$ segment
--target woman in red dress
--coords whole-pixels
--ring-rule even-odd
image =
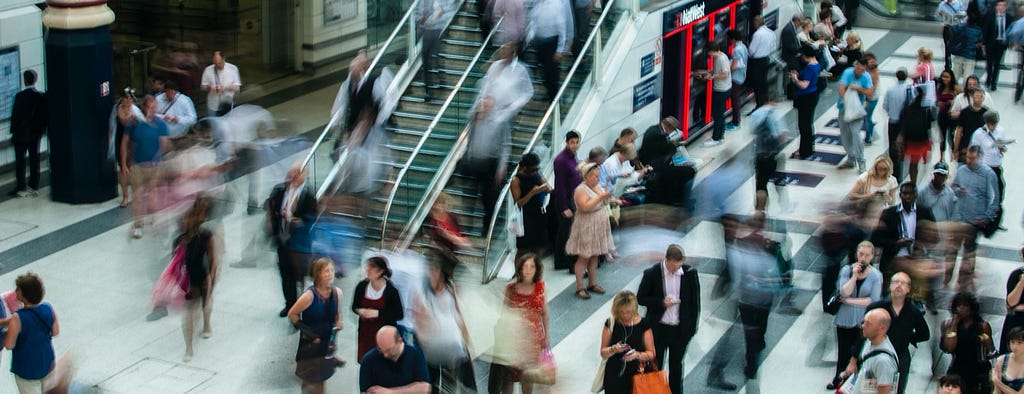
[[[397,322],[405,316],[399,293],[394,284],[390,279],[392,273],[385,258],[381,256],[375,256],[368,259],[366,265],[366,279],[358,283],[353,294],[352,311],[359,316],[357,348],[357,362],[361,362],[364,354],[376,346],[376,335],[378,330],[386,325],[397,326]]]
[[[513,341],[524,345],[520,349],[519,359],[524,361],[518,365],[532,365],[536,363],[543,349],[550,347],[550,336],[548,330],[548,311],[546,303],[545,284],[542,279],[543,267],[537,255],[533,254],[526,254],[516,262],[514,281],[506,285],[504,304],[507,309],[504,313],[516,313],[520,316],[527,329],[522,341]],[[519,382],[522,394],[532,394],[534,383],[522,379],[522,369],[512,365],[506,375],[502,385],[502,393],[513,394],[515,382]]]

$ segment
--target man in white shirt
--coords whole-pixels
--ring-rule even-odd
[[[173,138],[184,135],[197,120],[197,114],[192,100],[184,94],[179,92],[175,80],[169,80],[164,81],[164,91],[156,96],[156,100],[157,116],[161,118],[167,123],[168,129],[168,137]]]
[[[766,26],[762,16],[758,15],[753,18],[753,24],[755,31],[752,36],[749,48],[748,82],[754,91],[755,97],[756,107],[759,107],[767,101],[767,93],[768,87],[766,78],[770,67],[769,56],[778,49],[778,42],[774,31]]]
[[[234,107],[234,96],[239,92],[241,85],[241,80],[238,68],[234,65],[227,62],[220,51],[214,51],[212,59],[212,64],[206,67],[203,73],[201,81],[201,89],[207,92],[207,107],[209,116],[221,116],[225,114]]]
[[[571,34],[569,30],[572,26],[570,4],[564,0],[540,0],[535,3],[530,19],[533,24],[533,39],[530,44],[535,48],[537,60],[540,64],[548,103],[553,101],[560,86],[560,76],[559,63],[563,54],[567,52]]]
[[[1002,172],[1002,165],[1004,154],[1007,148],[1004,128],[999,125],[999,115],[997,111],[991,110],[984,114],[985,125],[980,128],[972,135],[970,145],[976,145],[982,148],[982,163],[989,167],[995,172],[998,183],[998,187],[997,191],[1000,204],[1003,202],[1005,184]]]
[[[673,244],[668,246],[664,260],[644,270],[637,294],[638,303],[646,307],[646,318],[652,326],[655,341],[656,365],[663,366],[667,350],[669,383],[672,394],[681,394],[683,377],[682,362],[688,344],[697,331],[697,324],[700,319],[700,286],[697,271],[691,266],[685,264],[685,252],[679,245]]]

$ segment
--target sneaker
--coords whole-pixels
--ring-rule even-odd
[[[833,74],[828,71],[824,70],[819,73],[819,77],[821,77],[828,78],[833,76]]]
[[[132,229],[131,233],[131,237],[135,239],[137,239],[141,238],[143,234],[142,229],[141,227],[136,227]]]
[[[38,192],[37,190],[32,188],[33,187],[28,187],[26,190],[29,196],[33,198],[38,197]]]
[[[707,147],[711,147],[721,145],[723,142],[723,140],[719,140],[709,139],[703,143],[703,146]]]
[[[730,124],[726,124],[724,128],[727,131],[735,131],[733,130],[739,129],[740,126],[738,124],[732,123],[728,123]]]
[[[19,198],[25,198],[32,197],[32,193],[27,190],[17,191],[16,196]]]
[[[854,167],[855,166],[853,162],[849,161],[845,161],[837,166],[836,168],[839,169],[849,169]]]

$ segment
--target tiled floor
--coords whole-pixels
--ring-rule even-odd
[[[10,290],[16,276],[29,270],[40,274],[47,284],[47,297],[61,316],[61,335],[54,340],[58,354],[74,354],[78,368],[76,383],[84,389],[115,393],[243,392],[292,393],[298,391],[293,359],[297,337],[285,319],[276,317],[281,304],[273,251],[250,243],[254,229],[259,228],[261,216],[247,216],[241,208],[224,220],[226,264],[244,256],[256,263],[255,269],[224,266],[214,295],[213,338],[196,340],[196,354],[189,364],[182,363],[183,347],[178,315],[147,323],[149,290],[168,260],[171,218],[164,218],[141,240],[129,240],[127,211],[116,207],[117,201],[81,206],[58,205],[43,197],[36,199],[16,199],[0,203],[0,260],[5,267],[0,275],[0,290]],[[819,304],[820,273],[813,230],[827,204],[840,200],[853,184],[856,173],[817,163],[787,161],[785,169],[825,176],[816,188],[790,187],[772,193],[769,216],[789,221],[793,253],[807,260],[797,262],[797,304],[805,307],[799,316],[776,314],[772,316],[760,379],[747,382],[739,391],[774,393],[820,393],[834,368],[835,347],[830,316],[822,314]],[[643,228],[620,234],[620,253],[628,256],[601,269],[602,281],[612,289],[636,289],[641,271],[651,260],[629,257],[662,253],[667,242],[679,242],[699,268],[703,300],[700,330],[686,354],[686,392],[715,392],[704,387],[705,374],[712,366],[713,351],[742,355],[742,334],[730,324],[736,308],[726,299],[711,299],[711,289],[724,256],[719,225],[705,221],[684,232]],[[583,302],[572,296],[572,277],[563,271],[549,271],[545,274],[552,317],[553,347],[560,368],[554,393],[586,393],[599,360],[600,325],[609,313],[611,294]],[[512,275],[507,266],[496,281],[483,287],[473,280],[458,284],[476,355],[484,354],[491,346],[504,281]],[[896,49],[896,55],[879,52],[883,74],[881,91],[892,85],[894,68],[912,63],[911,57],[921,44],[941,49],[938,38],[864,29],[862,36],[866,47]],[[336,88],[326,87],[270,109],[276,116],[289,118],[295,130],[304,131],[319,127]],[[1007,230],[981,242],[994,255],[1010,258],[1022,239],[1019,221],[1024,205],[1011,197],[1005,201]],[[978,263],[979,293],[990,301],[1003,298],[1005,274],[1021,262],[983,257]],[[726,146],[708,149],[694,143],[690,153],[717,157],[698,177],[698,185],[751,142],[749,133],[741,130],[728,133]],[[923,345],[914,355],[910,393],[931,392],[932,347]],[[355,393],[358,367],[351,362],[326,383],[329,393]],[[1024,161],[1013,146],[1006,160],[1007,197],[1024,191],[1017,174]],[[993,93],[1011,137],[1017,133],[1011,120],[1024,112],[1010,100],[1010,88]],[[753,181],[747,178],[727,199],[741,213],[753,209]],[[345,312],[346,326],[339,341],[341,355],[352,361],[355,350],[355,315]],[[869,159],[885,152],[885,113],[880,109],[874,113],[880,139],[865,151]],[[837,115],[831,101],[823,99],[815,125],[819,133],[838,134],[824,125]],[[347,303],[360,273],[356,270],[337,282]],[[725,366],[727,379],[741,383],[741,357],[735,357]],[[265,188],[281,178],[281,168],[264,169],[259,180]],[[0,392],[14,392],[13,378],[0,372]],[[985,317],[998,329],[1003,319],[993,307]],[[244,193],[248,177],[232,182],[233,189]],[[0,370],[8,370],[11,358],[3,355]],[[944,311],[930,321],[933,328],[947,315]],[[786,155],[796,149],[795,143],[787,148]],[[300,158],[298,153],[284,162]]]

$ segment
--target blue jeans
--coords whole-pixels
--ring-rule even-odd
[[[876,97],[876,99],[867,100],[865,108],[867,114],[864,119],[865,125],[865,137],[864,142],[869,144],[873,137],[875,125],[875,123],[872,118],[875,109],[879,101]]]

